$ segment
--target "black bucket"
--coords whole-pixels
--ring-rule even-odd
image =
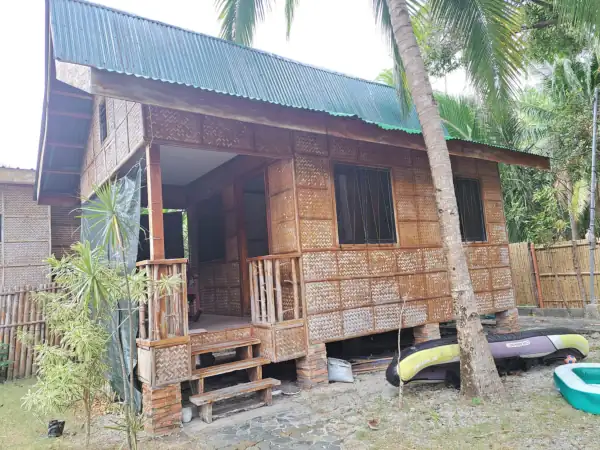
[[[51,420],[48,425],[48,437],[60,437],[62,436],[65,424],[65,421],[53,420]]]

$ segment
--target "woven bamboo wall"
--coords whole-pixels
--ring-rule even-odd
[[[407,298],[402,326],[411,327],[427,323],[451,320],[453,315],[445,259],[442,249],[433,188],[426,153],[304,133],[294,132],[293,137],[296,188],[309,334],[311,343],[340,340],[398,328],[402,295]],[[334,161],[355,163],[359,165],[391,168],[397,225],[398,243],[394,245],[357,245],[340,247],[338,243],[332,170]],[[497,165],[491,162],[462,158],[452,158],[453,170],[457,175],[480,179],[488,242],[465,246],[480,313],[505,310],[514,305],[514,300]]]
[[[92,123],[85,152],[81,174],[81,181],[80,190],[83,196],[87,196],[91,194],[93,186],[101,184],[126,160],[128,156],[140,147],[144,140],[143,116],[142,105],[137,103],[106,97],[105,101],[107,120],[107,137],[103,143],[100,142],[99,105],[102,97],[95,97]]]
[[[235,193],[233,185],[229,185],[221,192],[225,226],[225,260],[198,264],[198,278],[200,290],[200,305],[205,313],[238,316],[242,315],[241,298],[241,284],[238,239],[238,235]],[[198,220],[204,220],[201,209],[197,214]]]
[[[80,219],[78,218],[79,212],[71,207],[51,206],[51,236],[52,252],[57,258],[61,258],[70,249],[71,245],[79,240],[80,232]]]
[[[293,158],[279,160],[269,166],[267,170],[268,196],[269,205],[270,239],[270,254],[280,254],[298,251],[298,239],[296,225],[296,208],[294,196],[293,165]]]
[[[48,269],[45,259],[50,255],[51,248],[50,223],[50,207],[38,205],[33,199],[33,187],[29,185],[7,185],[0,184],[0,211],[2,230],[0,236],[0,286],[31,285],[38,285],[45,282]]]

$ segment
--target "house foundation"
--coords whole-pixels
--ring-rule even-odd
[[[418,344],[424,342],[441,338],[439,323],[431,323],[429,324],[422,325],[413,328],[413,332],[415,344]]]
[[[297,384],[304,389],[309,389],[317,385],[328,383],[328,375],[326,346],[323,342],[318,344],[312,344],[308,346],[307,355],[296,360]]]
[[[158,388],[152,388],[148,383],[143,383],[143,405],[144,427],[146,433],[152,436],[159,436],[169,434],[177,430],[181,427],[182,419],[182,408],[181,385],[177,383]]]
[[[501,334],[518,332],[520,330],[518,309],[516,308],[511,309],[495,313],[496,325],[495,332]]]

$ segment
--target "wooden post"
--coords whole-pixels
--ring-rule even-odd
[[[7,371],[7,381],[11,381],[14,371],[15,349],[14,341],[15,335],[15,327],[12,327],[5,331],[5,336],[8,335],[9,353],[8,357],[9,365]],[[18,321],[17,312],[18,314],[19,297],[17,293],[14,293],[11,295],[12,299],[12,306],[9,319],[7,323],[15,323]],[[5,341],[6,343],[6,336]]]
[[[253,268],[253,263],[251,262],[249,263],[248,264],[248,271],[249,277],[248,277],[250,284],[250,299],[251,319],[252,323],[256,323],[256,314],[255,301],[254,288],[253,290],[254,284],[254,277],[255,279]]]
[[[298,290],[298,283],[296,270],[297,266],[296,265],[296,261],[294,258],[290,258],[291,265],[291,269],[293,288],[294,313],[294,319],[300,318],[300,310],[299,306],[300,302]]]
[[[148,145],[146,148],[146,161],[147,183],[149,223],[150,245],[150,260],[161,259],[165,259],[164,240],[163,206],[162,191],[162,180],[160,162],[160,147],[156,145]]]
[[[266,288],[264,278],[264,261],[258,259],[259,277],[259,285],[258,287],[260,304],[261,316],[261,322],[268,322],[268,318],[267,318],[265,302],[267,297]]]
[[[252,286],[252,290],[254,298],[255,318],[257,322],[261,322],[260,296],[259,285],[259,278],[258,265],[256,261],[251,262],[253,276],[251,279]]]
[[[22,328],[21,326],[17,326],[16,324],[23,323],[23,318],[25,303],[25,287],[20,287],[18,290],[18,304],[17,319],[13,328],[14,332],[15,350],[14,354],[13,367],[13,378],[20,378],[20,364],[21,350],[22,344],[18,337],[19,332]]]
[[[268,259],[264,261],[265,265],[265,286],[267,306],[268,322],[271,324],[275,323],[275,311],[274,298],[273,271],[273,267],[272,260]]]
[[[140,338],[145,339],[146,339],[147,336],[146,331],[145,316],[146,318],[146,303],[142,302],[140,302],[139,311],[139,328]]]
[[[280,261],[278,258],[275,262],[275,286],[277,313],[277,321],[281,322],[284,320],[283,313],[282,293],[281,278]]]
[[[531,253],[534,270],[535,280],[536,278],[536,284],[538,295],[539,307],[544,309],[544,304],[540,277],[537,259],[535,249],[534,243],[531,243],[530,246]]]

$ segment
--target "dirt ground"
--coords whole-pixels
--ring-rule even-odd
[[[553,367],[535,367],[526,373],[505,377],[506,398],[496,405],[462,399],[458,392],[440,385],[406,385],[404,391],[402,409],[399,410],[397,390],[386,383],[382,372],[358,376],[353,384],[333,384],[292,396],[277,396],[272,407],[260,408],[206,424],[197,419],[185,425],[178,435],[152,440],[143,437],[140,448],[145,449],[300,449],[305,448],[336,449],[530,449],[599,449],[600,417],[577,411],[564,401],[554,387],[552,377]],[[83,432],[78,418],[67,416],[66,437],[59,439],[44,438],[47,418],[39,421],[20,409],[20,397],[26,392],[28,384],[14,384],[0,385],[0,448],[82,448]],[[114,418],[109,415],[97,418],[92,439],[94,448],[119,448],[122,439],[118,432],[106,429],[103,425],[111,425]],[[600,333],[588,337],[591,348],[588,362],[600,362]],[[369,429],[368,422],[375,419],[380,422],[377,430]]]

